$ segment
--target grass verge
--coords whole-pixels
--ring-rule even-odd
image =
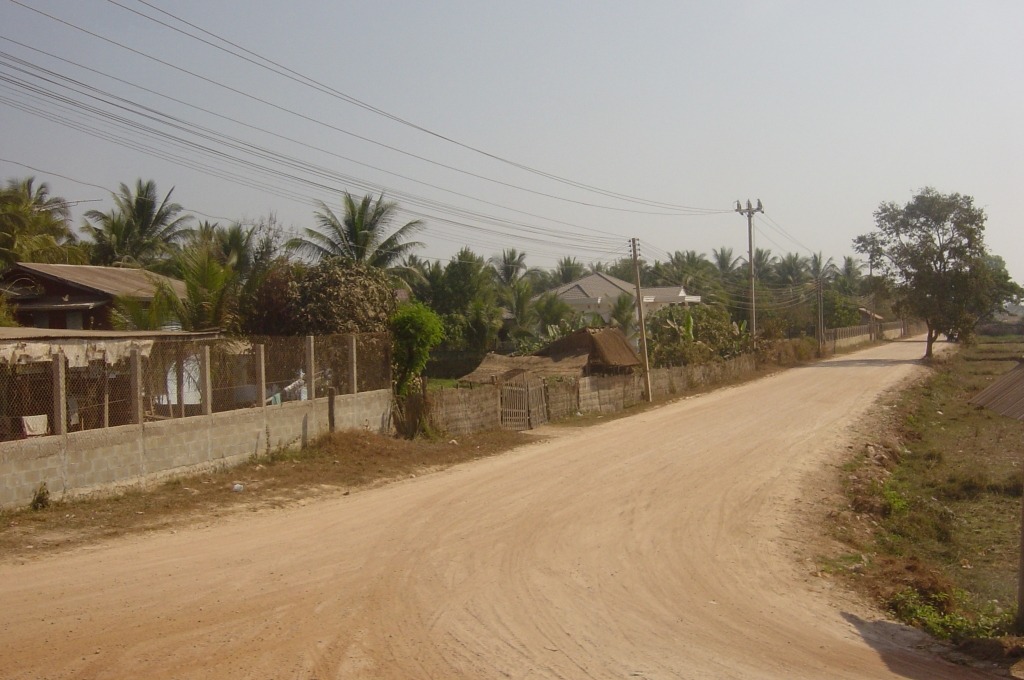
[[[841,481],[849,504],[831,517],[831,532],[846,545],[848,552],[828,561],[828,571],[843,575],[859,589],[878,599],[894,616],[937,637],[963,643],[967,651],[982,649],[1000,658],[1024,653],[1017,638],[1008,637],[1014,617],[1021,495],[1024,484],[1021,455],[1024,450],[1024,425],[969,404],[970,399],[1024,356],[1024,337],[981,337],[977,345],[963,348],[933,363],[934,374],[901,394],[878,425],[874,439],[865,443],[843,469]],[[978,638],[1002,638],[994,644],[978,646]]]
[[[128,489],[119,494],[49,502],[47,507],[36,510],[30,508],[0,512],[0,557],[25,557],[79,546],[102,539],[198,523],[232,512],[279,507],[328,493],[341,493],[503,452],[516,446],[540,440],[538,435],[505,431],[488,431],[451,440],[404,440],[353,429],[322,437],[305,450],[282,450],[241,465],[173,479],[153,487]],[[232,491],[235,483],[243,485],[240,492]]]

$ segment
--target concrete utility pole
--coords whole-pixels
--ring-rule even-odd
[[[817,291],[818,327],[818,331],[819,351],[825,342],[825,333],[823,307],[823,282],[820,275],[817,279]]]
[[[761,200],[758,198],[756,208],[752,206],[749,198],[746,202],[746,209],[743,208],[739,200],[736,201],[736,207],[735,211],[741,214],[746,215],[748,223],[748,255],[750,286],[750,336],[752,340],[756,337],[756,305],[754,252],[753,219],[754,214],[759,212],[764,213]]]
[[[650,402],[652,398],[645,320],[643,310],[643,298],[640,280],[639,257],[639,243],[637,238],[631,238],[630,242],[634,267],[636,298],[636,304],[639,323],[641,352],[645,389],[645,400]]]

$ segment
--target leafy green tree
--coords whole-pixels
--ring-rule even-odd
[[[989,311],[1011,299],[1018,288],[1007,276],[1004,280],[994,271],[983,240],[986,217],[984,211],[975,205],[972,197],[957,193],[943,194],[930,187],[922,190],[905,205],[884,201],[874,213],[877,231],[857,237],[854,242],[857,251],[868,256],[892,286],[900,306],[911,315],[923,319],[928,327],[925,357],[932,357],[933,343],[940,333],[952,339],[969,339],[979,318]]]
[[[652,363],[660,367],[704,363],[715,360],[732,358],[743,352],[749,341],[744,327],[733,324],[725,307],[714,305],[701,305],[689,308],[678,306],[664,307],[651,315],[648,327]]]
[[[431,350],[444,339],[444,331],[442,321],[431,309],[419,302],[415,302],[401,306],[391,319],[391,327],[393,347],[392,360],[394,369],[395,393],[401,396],[406,395],[411,384],[420,374],[428,362]]]
[[[119,193],[113,194],[114,207],[108,214],[93,209],[85,213],[86,223],[82,229],[93,241],[90,252],[92,263],[98,265],[148,267],[171,255],[175,246],[189,235],[188,223],[193,219],[188,215],[182,215],[183,207],[170,201],[173,187],[161,201],[158,196],[156,186],[152,180],[145,182],[138,179],[134,191],[122,182]]]
[[[413,249],[422,247],[423,243],[407,241],[409,237],[424,226],[422,220],[413,220],[392,231],[391,227],[398,211],[397,203],[384,201],[383,194],[375,200],[371,195],[366,195],[358,202],[346,191],[343,195],[344,214],[340,218],[323,202],[318,203],[320,209],[314,213],[318,229],[306,229],[304,237],[292,239],[288,246],[316,261],[340,257],[356,263],[383,269],[390,269],[398,265],[401,259]]]
[[[44,182],[36,185],[33,176],[22,180],[11,179],[0,193],[0,264],[5,265],[22,262],[77,263],[85,260],[84,252],[77,245],[75,236],[68,223],[70,216],[65,199],[51,195],[48,184]]]
[[[824,324],[826,328],[839,328],[860,325],[859,306],[838,291],[827,289],[822,292]]]

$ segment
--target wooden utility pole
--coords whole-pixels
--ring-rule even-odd
[[[757,206],[753,208],[749,198],[746,202],[745,210],[737,199],[735,211],[741,214],[746,215],[748,223],[748,254],[750,289],[750,336],[752,340],[756,337],[756,301],[755,282],[756,276],[754,260],[754,242],[753,219],[754,214],[759,212],[764,213],[761,199],[757,199]]]
[[[639,243],[637,238],[631,238],[631,246],[634,269],[636,297],[636,304],[639,324],[641,352],[645,391],[645,400],[650,402],[652,398],[646,330],[643,308],[643,299],[640,279],[639,258]]]

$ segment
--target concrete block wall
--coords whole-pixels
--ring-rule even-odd
[[[162,478],[195,472],[207,468],[241,463],[251,456],[282,447],[295,447],[328,431],[328,398],[320,398],[313,401],[295,401],[272,406],[221,412],[209,415],[159,421],[0,443],[0,507],[26,506],[44,480],[50,493],[58,497],[81,495],[152,482]],[[385,433],[390,430],[391,390],[379,390],[335,397],[335,429],[361,428]]]
[[[500,389],[493,385],[481,385],[470,389],[443,389],[430,393],[429,398],[430,417],[436,428],[451,435],[461,435],[500,427]]]

